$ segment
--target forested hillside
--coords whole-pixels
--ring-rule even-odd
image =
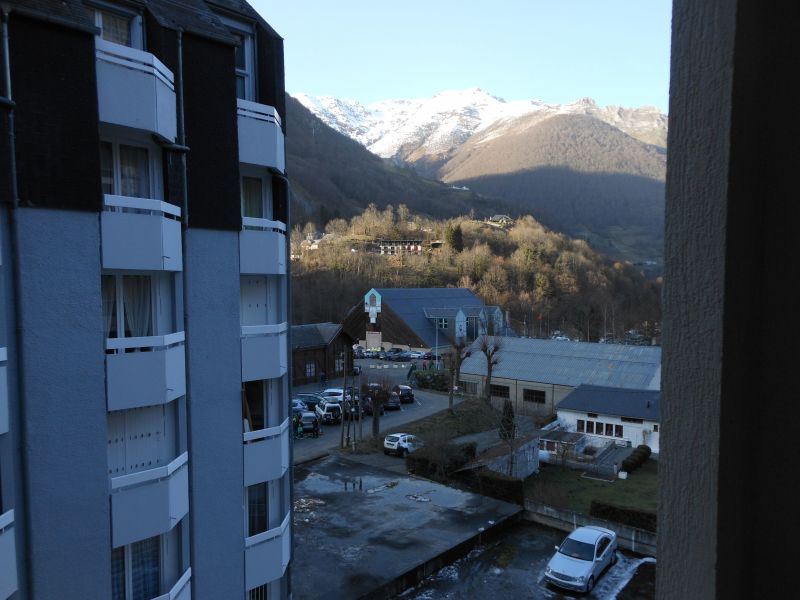
[[[406,206],[381,210],[372,205],[351,220],[333,219],[324,228],[329,235],[314,249],[303,239],[317,229],[314,224],[297,225],[292,233],[293,273],[293,318],[295,323],[326,321],[341,322],[347,312],[372,287],[466,287],[475,291],[486,303],[499,305],[509,312],[514,326],[521,335],[545,335],[557,329],[582,339],[596,340],[611,332],[620,337],[629,329],[651,330],[660,319],[660,280],[648,280],[633,265],[610,261],[593,251],[587,243],[550,231],[530,216],[520,218],[510,225],[502,227],[464,217],[445,220],[436,220],[412,214]],[[423,239],[427,246],[422,255],[383,256],[374,252],[373,240],[384,237]],[[429,242],[438,239],[449,239],[441,248],[431,250]]]

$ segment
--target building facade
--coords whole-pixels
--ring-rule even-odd
[[[288,190],[284,153],[284,93],[282,40],[250,6],[237,0],[58,1],[4,3],[0,101],[0,236],[2,240],[0,364],[0,598],[264,599],[288,597],[291,550],[287,265]]]
[[[296,325],[291,327],[292,351],[293,384],[300,385],[343,377],[345,373],[345,366],[351,373],[353,368],[353,341],[343,330],[341,324],[327,323]]]

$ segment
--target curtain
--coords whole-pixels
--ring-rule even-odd
[[[160,589],[160,540],[158,535],[131,545],[131,600],[151,600],[159,595]]]
[[[131,337],[142,337],[152,335],[152,326],[151,319],[152,311],[150,277],[145,276],[123,276],[123,299],[126,329]]]
[[[112,275],[102,275],[102,302],[105,332],[105,338],[118,337],[116,321],[116,277]]]
[[[108,142],[101,142],[100,147],[101,181],[101,186],[103,194],[114,194],[114,177],[113,156],[112,145]]]
[[[150,187],[147,149],[133,146],[120,145],[120,177],[121,195],[129,197],[150,198]]]
[[[266,482],[247,487],[248,493],[248,537],[261,533],[267,530],[267,506],[266,491],[267,486]]]
[[[263,207],[263,192],[261,179],[248,177],[242,177],[242,184],[243,208],[243,216],[255,218],[265,218]]]
[[[112,563],[111,567],[112,581],[112,600],[125,600],[125,558],[124,547],[120,547],[112,550]]]
[[[104,11],[101,11],[102,17],[102,38],[111,42],[127,46],[131,46],[131,22],[129,18]]]

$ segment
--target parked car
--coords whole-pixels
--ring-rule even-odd
[[[332,400],[340,403],[343,399],[344,393],[342,388],[327,388],[318,394],[327,400]]]
[[[367,391],[361,400],[362,410],[366,415],[373,415],[373,411],[372,394],[374,391],[382,389],[381,385],[377,383],[369,383],[367,386]],[[380,415],[385,415],[385,405],[381,405]]]
[[[384,402],[384,406],[386,410],[401,410],[401,403],[399,393],[392,391],[389,396]]]
[[[341,422],[342,416],[342,410],[340,404],[336,402],[327,400],[322,400],[316,405],[315,412],[317,416],[323,424],[337,424]]]
[[[419,351],[409,351],[410,358],[415,360],[416,359],[420,359],[424,358],[425,352]]]
[[[386,358],[386,352],[385,352],[382,350],[375,353],[374,358],[376,358],[380,360],[385,360]]]
[[[546,581],[562,588],[584,592],[591,591],[597,580],[606,569],[617,562],[617,536],[615,532],[605,528],[594,526],[587,526],[578,528],[567,536],[560,546],[556,546],[556,553],[550,560],[545,570]]]
[[[441,359],[441,355],[437,355],[436,353],[427,352],[421,357],[425,360],[437,360]]]
[[[303,392],[299,392],[294,394],[294,398],[301,400],[305,403],[309,411],[314,411],[317,405],[320,401],[324,399],[322,396],[316,393]]]
[[[320,430],[320,425],[318,417],[314,412],[306,411],[301,414],[302,431],[304,435],[308,434],[314,437],[318,437]]]
[[[296,414],[301,414],[309,410],[309,409],[305,402],[301,399],[297,398],[292,399],[291,409],[292,417]]]
[[[401,403],[413,403],[415,399],[412,388],[407,385],[396,385],[392,390],[398,394]]]
[[[384,444],[384,454],[396,454],[402,457],[414,452],[424,445],[416,436],[405,433],[394,433],[385,437]]]

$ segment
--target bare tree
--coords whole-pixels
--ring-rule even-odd
[[[477,346],[480,352],[484,355],[487,365],[487,371],[484,390],[484,397],[487,404],[491,407],[491,380],[494,367],[499,363],[498,353],[502,348],[501,337],[490,335],[484,335],[479,338]]]
[[[380,387],[369,387],[369,384],[363,386],[361,394],[362,398],[370,397],[372,412],[372,437],[378,438],[380,431],[380,416],[386,402],[390,395],[390,388],[392,383],[389,377],[385,376],[381,376],[373,383],[378,383]]]
[[[466,355],[466,344],[464,338],[452,336],[448,338],[450,344],[449,363],[449,367],[451,378],[449,393],[449,402],[448,406],[450,414],[454,414],[454,391],[460,380],[460,372],[461,366]]]

